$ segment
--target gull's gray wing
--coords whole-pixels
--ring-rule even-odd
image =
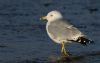
[[[71,40],[77,40],[79,36],[82,37],[80,36],[84,36],[78,29],[71,24],[63,20],[59,20],[51,22],[48,26],[48,32],[56,39],[60,38],[58,39],[61,40],[68,40],[66,41]]]

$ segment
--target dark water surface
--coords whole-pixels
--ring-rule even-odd
[[[0,63],[100,63],[100,23],[100,0],[0,0]],[[63,61],[60,56],[60,45],[53,42],[48,36],[45,29],[45,22],[39,20],[40,16],[46,15],[50,10],[58,10],[62,12],[65,18],[72,21],[70,22],[72,23],[86,34],[92,39],[95,41],[95,44],[86,46],[85,47],[75,43],[73,44],[66,45],[66,49],[70,50],[68,51],[75,57],[72,57],[70,61],[65,60]]]

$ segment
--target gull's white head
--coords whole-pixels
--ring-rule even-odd
[[[58,11],[54,10],[56,11],[52,11],[47,14],[47,16],[41,18],[44,19],[48,20],[48,22],[53,21],[60,19],[64,18],[63,17],[62,14]]]

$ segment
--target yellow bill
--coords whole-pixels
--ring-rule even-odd
[[[46,20],[47,18],[47,16],[43,16],[39,19],[42,20]]]

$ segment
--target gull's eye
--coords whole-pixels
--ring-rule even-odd
[[[54,15],[49,15],[52,17]]]

